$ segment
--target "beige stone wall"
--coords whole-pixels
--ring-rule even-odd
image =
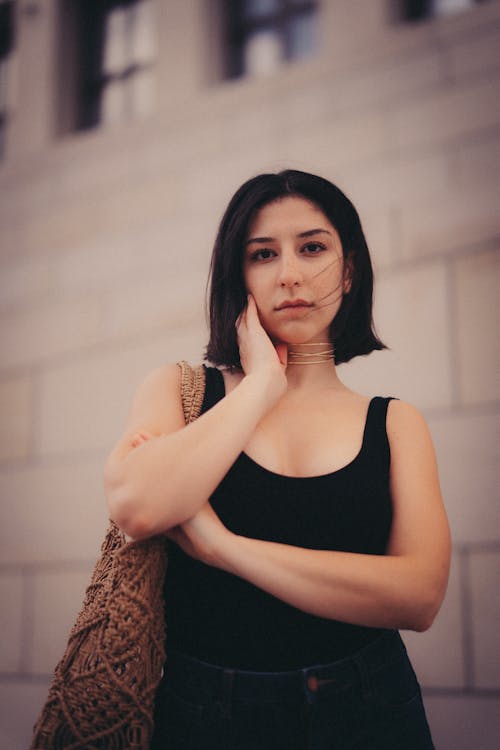
[[[496,451],[499,404],[498,310],[500,105],[498,96],[500,3],[496,0],[442,20],[410,26],[392,25],[383,0],[322,2],[322,51],[318,59],[290,66],[267,80],[209,84],[218,56],[205,37],[206,7],[198,1],[159,3],[158,112],[147,121],[58,139],[54,135],[54,0],[38,3],[39,13],[20,12],[7,156],[0,168],[1,281],[0,448],[1,527],[0,540],[0,746],[5,750],[25,748],[51,674],[79,605],[107,521],[101,477],[104,458],[121,431],[132,392],[151,367],[182,357],[199,362],[205,341],[203,293],[211,243],[224,204],[241,181],[258,172],[291,166],[317,172],[339,183],[360,209],[377,271],[375,315],[380,333],[392,349],[341,367],[346,382],[364,392],[396,395],[419,406],[429,421],[438,452],[442,484],[454,536],[454,556],[448,596],[433,628],[425,634],[404,634],[423,687],[438,750],[494,750],[500,735],[499,587],[500,529]]]

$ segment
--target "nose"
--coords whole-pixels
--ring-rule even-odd
[[[301,283],[302,279],[302,275],[297,258],[293,255],[289,255],[284,253],[281,258],[279,274],[278,280],[281,287],[292,287]]]

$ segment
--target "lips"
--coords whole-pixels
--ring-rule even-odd
[[[275,308],[277,310],[281,310],[293,308],[301,309],[313,307],[313,304],[301,299],[296,300],[287,300],[282,303]]]

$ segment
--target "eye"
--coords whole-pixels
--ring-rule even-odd
[[[255,251],[251,253],[249,258],[251,262],[265,262],[270,260],[274,257],[276,257],[276,252],[272,250],[267,248],[263,248]]]
[[[326,250],[326,246],[324,244],[317,242],[310,242],[305,245],[301,248],[301,252],[307,255],[315,255],[319,254],[323,251]]]

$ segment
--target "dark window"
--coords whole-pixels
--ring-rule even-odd
[[[224,0],[223,4],[225,23],[225,47],[226,51],[225,68],[225,77],[232,78],[248,75],[253,76],[266,75],[272,73],[284,62],[308,57],[314,54],[318,48],[317,9],[318,3],[306,0]]]
[[[102,124],[126,121],[152,112],[154,99],[154,68],[156,49],[153,0],[69,0],[71,7],[68,13],[68,0],[62,0],[63,6],[63,21],[60,34],[65,35],[66,27],[72,29],[74,67],[68,81],[68,73],[62,70],[60,78],[65,79],[63,94],[72,100],[70,117],[66,116],[62,129],[86,129]],[[61,66],[65,66],[65,59],[61,58]]]
[[[482,2],[488,1],[486,0],[405,0],[401,3],[402,9],[402,15],[405,20],[412,21],[416,21],[434,17],[439,17],[469,9]]]
[[[3,158],[5,151],[5,136],[7,124],[8,112],[8,72],[9,60],[14,44],[14,3],[10,1],[5,2],[0,0],[0,158]]]

